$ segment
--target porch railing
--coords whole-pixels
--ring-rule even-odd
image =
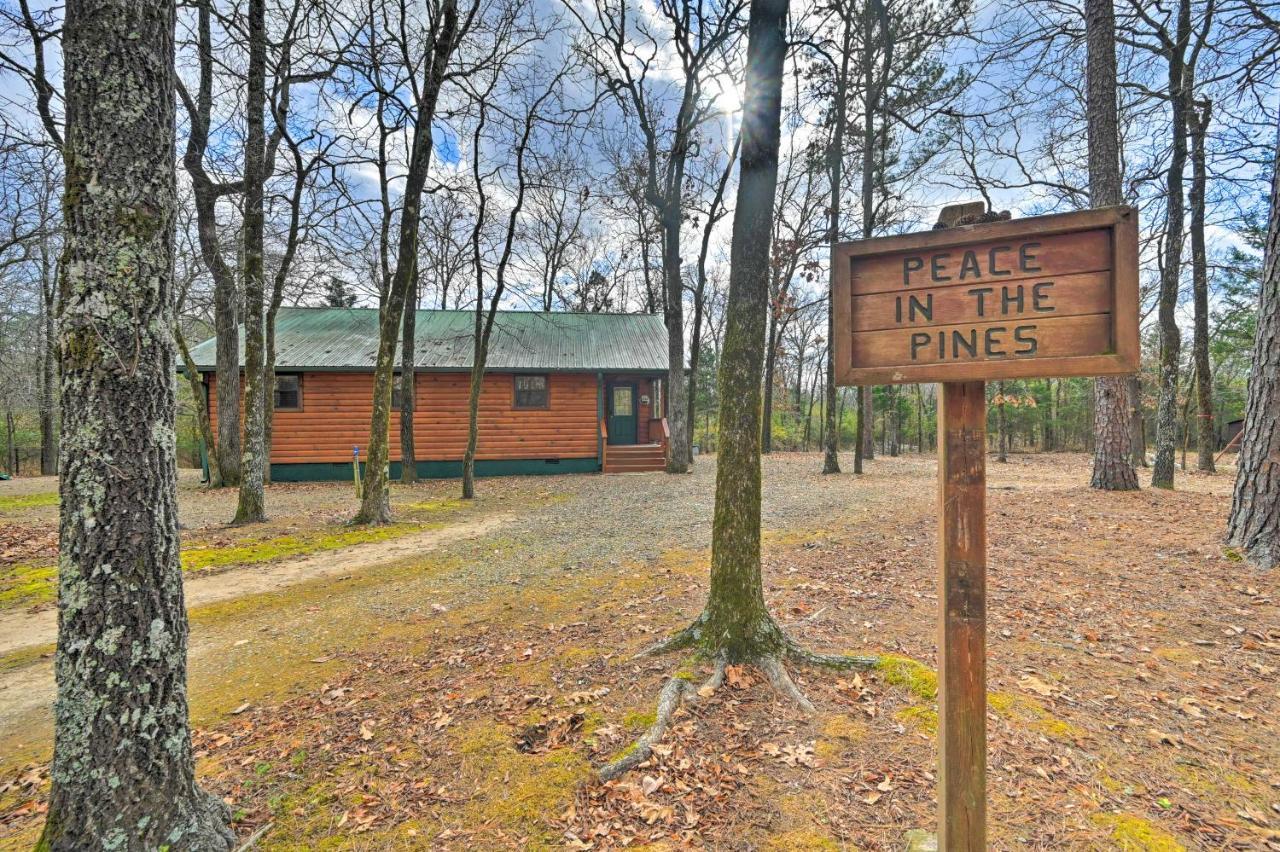
[[[606,418],[601,418],[599,422],[599,433],[598,438],[600,450],[601,464],[602,472],[607,462],[608,434],[607,423]]]

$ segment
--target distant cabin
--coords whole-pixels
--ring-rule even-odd
[[[663,382],[668,366],[667,334],[662,317],[648,314],[562,313],[503,311],[496,315],[480,399],[477,476],[661,470],[665,465],[668,437]],[[282,308],[277,316],[275,409],[270,459],[273,482],[350,480],[354,447],[366,458],[372,403],[373,372],[378,344],[378,310],[371,308]],[[460,477],[468,430],[468,400],[475,314],[470,311],[419,310],[416,317],[414,438],[419,478]],[[208,339],[190,351],[203,382],[216,432],[216,340]],[[398,355],[390,427],[390,475],[400,477],[400,360]]]

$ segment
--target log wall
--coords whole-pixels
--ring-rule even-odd
[[[544,410],[514,409],[514,376],[508,372],[486,375],[480,397],[478,460],[581,458],[597,456],[597,379],[594,373],[549,373],[549,407]],[[354,445],[360,447],[362,460],[366,454],[372,408],[373,373],[310,372],[301,377],[302,410],[275,410],[271,459],[272,464],[350,462]],[[470,373],[418,373],[414,430],[416,455],[419,460],[460,460],[466,448]],[[400,413],[393,410],[390,420],[390,460],[399,461]],[[205,374],[210,388],[211,417],[217,422],[215,375]]]

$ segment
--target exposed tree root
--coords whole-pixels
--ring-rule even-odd
[[[774,657],[767,657],[759,661],[756,665],[766,676],[775,690],[782,695],[789,698],[807,713],[815,713],[815,707],[807,697],[796,685],[782,664]]]
[[[693,702],[699,698],[702,690],[718,688],[724,681],[725,662],[719,661],[714,672],[701,688],[695,688],[689,680],[678,676],[670,678],[660,692],[654,722],[644,734],[622,755],[599,770],[599,777],[605,781],[618,777],[651,757],[653,752],[652,746],[661,739],[669,726],[672,717],[683,701]]]
[[[698,641],[701,621],[699,620],[666,638],[640,651],[635,657],[656,656],[693,647]]]
[[[784,659],[798,665],[841,671],[874,669],[881,661],[878,656],[823,654],[812,652],[798,644],[770,621],[767,626],[780,642],[779,654],[767,653],[743,662],[753,665],[763,673],[777,693],[789,699],[807,713],[815,712],[815,707],[790,676],[783,663]],[[599,777],[606,781],[616,778],[649,759],[653,753],[653,746],[665,735],[674,714],[683,702],[695,702],[710,690],[719,688],[724,680],[727,661],[723,655],[717,655],[714,673],[700,688],[695,688],[689,679],[677,676],[669,678],[659,693],[654,721],[645,733],[622,755],[599,770]],[[703,617],[692,624],[640,652],[636,657],[651,656],[697,647],[703,644]]]
[[[788,638],[786,642],[785,655],[788,660],[796,664],[841,671],[874,669],[881,662],[878,656],[856,655],[820,654],[806,649]]]

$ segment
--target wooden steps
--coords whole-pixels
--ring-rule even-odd
[[[659,444],[643,444],[641,445],[609,445],[606,449],[604,473],[633,473],[665,470],[666,460],[664,448]]]

